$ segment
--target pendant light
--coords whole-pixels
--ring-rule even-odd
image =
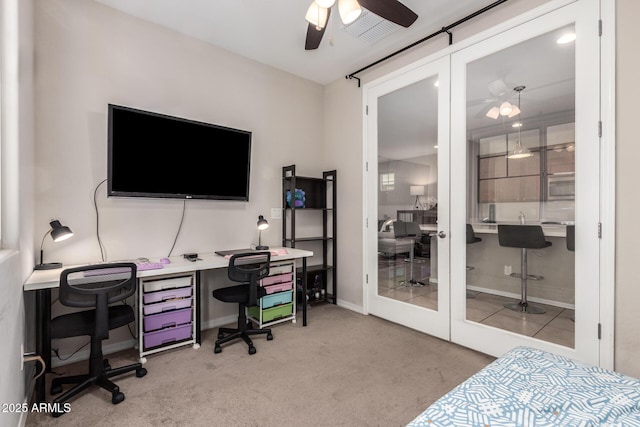
[[[516,146],[512,152],[508,155],[508,159],[520,159],[532,157],[533,155],[530,150],[522,145],[521,134],[522,123],[520,121],[520,126],[518,126],[518,138]],[[514,91],[518,92],[518,102],[517,113],[513,115],[520,114],[521,93],[525,88],[525,86],[518,86],[514,88]]]
[[[317,1],[313,1],[307,11],[305,18],[308,22],[315,26],[319,30],[325,27],[327,22],[328,16],[328,9],[319,5]]]
[[[350,24],[358,18],[362,11],[361,7],[357,0],[338,0],[338,6],[339,12],[342,22],[346,25]]]

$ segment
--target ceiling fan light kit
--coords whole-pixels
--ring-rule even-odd
[[[306,20],[317,28],[320,29],[325,27],[328,19],[328,9],[319,5],[316,1],[313,1],[308,10],[305,17]]]
[[[357,0],[338,0],[338,6],[339,12],[342,22],[347,25],[355,21],[361,13],[362,9],[360,5]]]
[[[413,11],[397,0],[338,0],[338,10],[341,20],[345,26],[355,22],[362,13],[363,8],[387,21],[392,22],[406,28],[413,24],[418,17]],[[314,50],[318,48],[323,37],[325,28],[331,15],[331,9],[337,0],[314,0],[308,10],[305,18],[309,23],[305,43],[305,50]]]

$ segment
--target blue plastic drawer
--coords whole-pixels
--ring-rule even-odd
[[[273,307],[278,305],[285,304],[292,302],[292,298],[293,292],[292,290],[268,295],[262,298],[262,305],[263,309]]]

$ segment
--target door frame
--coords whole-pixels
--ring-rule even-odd
[[[601,153],[601,169],[600,222],[602,226],[602,236],[600,240],[600,321],[601,328],[600,359],[599,366],[609,369],[614,369],[615,301],[615,200],[615,179],[616,175],[615,158],[616,153],[615,146],[616,139],[615,124],[616,119],[615,106],[615,52],[616,48],[615,25],[615,2],[600,1],[600,16],[602,27],[600,73],[600,114],[602,122]],[[449,55],[467,47],[579,0],[552,0],[539,6],[500,23],[436,52],[373,80],[370,84],[375,84],[395,77],[411,69]],[[368,146],[366,109],[368,98],[363,90],[362,105],[362,154],[363,185],[362,206],[362,251],[364,258],[362,265],[362,314],[369,314],[367,277],[371,267],[367,262],[367,244],[369,224],[368,211]],[[371,218],[371,225],[376,224],[375,218]]]
[[[365,121],[367,139],[373,142],[367,149],[367,175],[366,194],[369,205],[367,205],[371,224],[377,224],[378,198],[378,175],[377,100],[381,97],[421,81],[437,76],[438,88],[437,105],[438,115],[437,119],[438,167],[438,206],[446,206],[438,211],[438,230],[448,230],[449,182],[450,175],[448,169],[450,154],[449,150],[450,136],[450,57],[444,56],[406,71],[392,79],[386,79],[366,85],[363,92],[367,103]],[[377,258],[377,250],[373,251],[374,243],[377,249],[378,230],[372,226],[366,231],[364,256],[366,264],[370,266],[367,273],[368,292],[365,296],[367,307],[367,314],[372,311],[378,316],[446,340],[450,339],[449,265],[448,256],[450,252],[448,238],[434,238],[433,244],[437,244],[438,292],[438,309],[434,310],[405,302],[378,295]]]

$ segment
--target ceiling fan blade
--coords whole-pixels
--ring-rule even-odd
[[[308,25],[306,38],[305,45],[305,50],[314,50],[318,48],[323,37],[326,28],[328,24],[331,13],[331,7],[327,11],[327,21],[324,28],[317,29],[316,25],[309,23]]]
[[[408,27],[413,24],[418,17],[416,13],[397,0],[358,0],[361,6],[383,18],[404,27]]]

